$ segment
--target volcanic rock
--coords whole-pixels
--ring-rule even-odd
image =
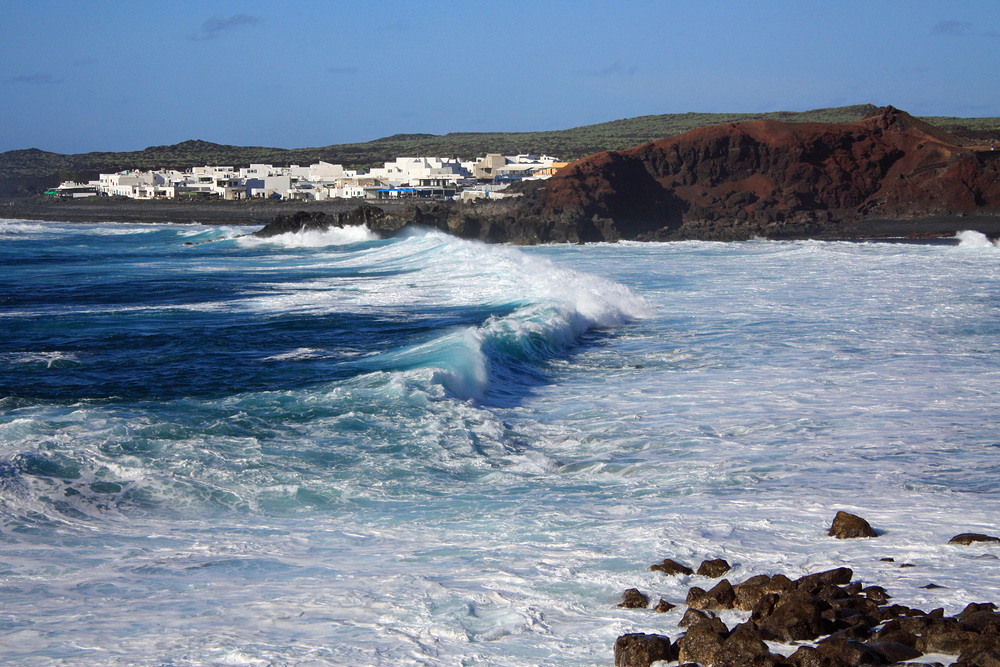
[[[642,593],[636,588],[626,589],[622,596],[622,602],[616,606],[626,608],[647,608],[649,604],[649,600],[647,596]]]
[[[693,662],[703,665],[716,665],[718,657],[722,650],[724,642],[729,636],[729,630],[719,618],[712,618],[691,625],[683,637],[679,638],[677,642],[678,652],[678,659],[681,664]]]
[[[842,511],[838,511],[833,521],[830,529],[828,535],[839,539],[856,538],[867,538],[876,537],[877,535],[868,522],[864,519],[858,516]]]
[[[653,662],[674,660],[677,656],[677,648],[671,644],[669,637],[655,634],[631,633],[617,637],[614,650],[616,667],[649,667]]]
[[[377,207],[365,204],[351,210],[333,214],[317,211],[310,212],[300,211],[290,214],[279,215],[263,228],[251,235],[266,238],[288,233],[299,233],[311,231],[325,231],[333,227],[356,226],[364,225],[373,231],[396,231],[403,225],[399,218],[394,217]]]
[[[713,560],[706,560],[702,562],[697,571],[698,575],[710,578],[717,578],[727,573],[731,568],[728,562],[723,559],[715,559]]]
[[[708,620],[716,616],[710,612],[704,611],[688,607],[678,624],[679,627],[688,627],[704,620]]]
[[[831,621],[823,617],[823,612],[830,608],[828,604],[799,589],[792,589],[781,594],[770,611],[763,607],[754,610],[752,618],[757,620],[762,638],[766,640],[773,640],[786,642],[811,639],[827,634],[836,629]],[[769,602],[766,597],[762,602]]]
[[[680,574],[691,575],[695,572],[691,568],[666,557],[661,563],[652,565],[649,570],[663,572],[669,575]]]
[[[623,151],[598,153],[568,165],[543,184],[526,189],[514,219],[531,220],[538,240],[671,240],[687,238],[742,239],[758,236],[775,238],[862,233],[867,219],[911,219],[939,214],[988,212],[994,214],[1000,210],[1000,153],[966,148],[958,139],[891,106],[857,123],[834,124],[755,121],[706,127]]]
[[[973,533],[964,533],[955,536],[949,540],[949,544],[955,544],[967,546],[979,542],[1000,542],[1000,538],[983,534]]]
[[[670,611],[677,606],[661,598],[654,608],[654,610],[661,613],[665,613]]]
[[[727,579],[723,579],[707,592],[697,587],[693,587],[689,590],[686,603],[689,607],[696,609],[732,609],[736,598],[733,587]]]

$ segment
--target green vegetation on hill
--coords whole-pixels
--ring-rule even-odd
[[[878,108],[872,105],[856,105],[802,112],[737,113],[695,113],[651,115],[555,131],[531,132],[459,132],[442,135],[420,134],[399,134],[367,142],[298,149],[230,146],[192,140],[169,146],[156,146],[133,152],[99,152],[65,155],[30,149],[0,153],[0,195],[25,194],[42,191],[64,180],[84,181],[96,178],[97,174],[132,169],[179,169],[209,165],[245,166],[255,162],[283,166],[294,164],[307,165],[321,160],[362,170],[402,156],[434,156],[472,159],[490,153],[513,154],[523,153],[548,154],[568,161],[606,150],[620,150],[708,125],[763,119],[791,122],[853,122],[868,116]],[[1000,118],[970,118],[935,117],[922,119],[970,142],[977,143],[1000,138]]]

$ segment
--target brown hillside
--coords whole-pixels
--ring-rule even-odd
[[[840,124],[796,124],[771,121],[755,121],[706,127],[620,152],[599,153],[566,166],[539,191],[534,211],[547,218],[573,216],[593,221],[606,230],[611,223],[621,238],[655,237],[715,221],[739,222],[762,233],[788,222],[856,218],[862,215],[912,216],[961,211],[1000,210],[999,155],[962,146],[957,138],[888,106],[860,122]]]

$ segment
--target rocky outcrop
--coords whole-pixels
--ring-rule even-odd
[[[728,562],[723,559],[711,559],[702,562],[697,571],[698,575],[710,578],[717,578],[727,573],[731,568]]]
[[[868,522],[864,519],[856,515],[843,511],[838,511],[834,519],[828,532],[828,535],[840,539],[863,538],[870,538],[877,537],[877,534]]]
[[[616,665],[648,665],[650,660],[679,659],[680,664],[695,663],[708,667],[748,666],[827,667],[852,667],[856,665],[890,665],[914,660],[929,652],[958,655],[957,666],[993,666],[1000,655],[1000,614],[993,603],[972,603],[954,617],[945,617],[942,609],[927,612],[898,605],[879,606],[889,597],[882,588],[854,582],[852,570],[842,567],[801,577],[793,581],[782,575],[758,575],[732,586],[725,580],[708,593],[697,588],[689,589],[687,610],[678,625],[687,629],[674,643],[664,635],[629,634],[621,636],[615,646]],[[756,590],[749,620],[730,628],[702,603],[709,600],[713,609],[748,609],[733,592]],[[814,642],[787,656],[772,653],[766,642]]]
[[[674,660],[677,656],[677,650],[668,637],[662,635],[639,633],[633,633],[620,636],[616,641],[615,648],[615,667],[649,667],[653,662]]]
[[[435,228],[462,238],[517,244],[643,240],[782,238],[849,238],[894,234],[952,234],[963,229],[976,229],[994,237],[1000,233],[1000,151],[983,151],[961,145],[960,140],[899,110],[887,106],[870,117],[854,123],[834,124],[754,121],[706,127],[622,151],[598,153],[568,165],[547,181],[521,182],[505,191],[517,197],[476,203],[443,202],[411,205],[390,214],[367,204],[351,214],[315,214],[311,219],[277,220],[260,233],[284,233],[302,223],[332,226],[366,224],[374,231],[389,235],[413,225]]]
[[[684,575],[691,575],[695,573],[691,568],[672,559],[666,558],[660,563],[650,566],[650,570],[663,572],[669,575],[683,574]]]
[[[757,121],[707,127],[617,153],[601,153],[569,165],[546,183],[537,200],[537,213],[548,217],[573,215],[591,220],[618,238],[661,239],[759,235],[772,236],[830,233],[862,220],[867,216],[909,217],[948,212],[1000,211],[1000,161],[995,153],[963,147],[958,139],[889,106],[863,121],[848,124],[788,123]]]

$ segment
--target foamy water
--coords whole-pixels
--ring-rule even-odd
[[[366,233],[247,242],[239,228],[1,223],[4,301],[0,302],[0,573],[4,589],[0,659],[28,664],[402,664],[611,665],[615,637],[631,630],[676,635],[683,606],[665,615],[614,607],[631,586],[680,605],[689,586],[713,582],[650,572],[647,566],[668,556],[695,565],[705,558],[727,558],[733,582],[759,573],[803,574],[846,564],[866,583],[883,585],[897,603],[956,614],[970,601],[1000,601],[997,545],[952,546],[947,539],[961,531],[1000,535],[998,448],[1000,254],[982,235],[963,234],[951,244],[779,242],[587,245],[517,249],[457,241],[433,232],[381,241]],[[838,508],[864,515],[882,534],[877,539],[839,541],[825,535]]]

